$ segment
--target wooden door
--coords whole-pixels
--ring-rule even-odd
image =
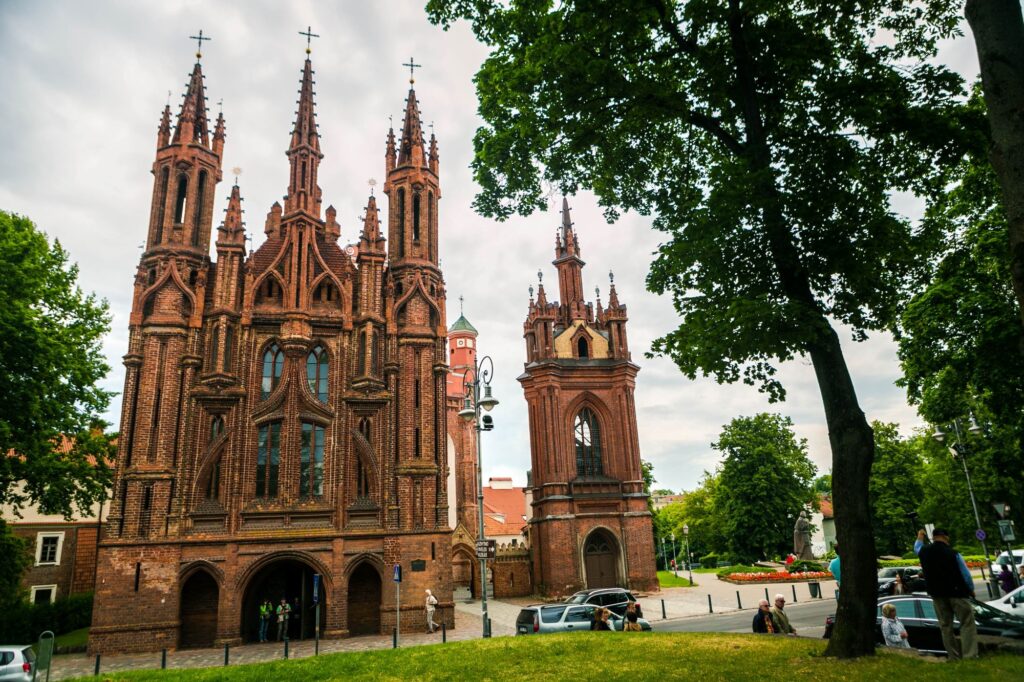
[[[181,599],[179,648],[191,648],[212,647],[217,633],[218,603],[219,590],[216,581],[206,571],[198,571],[189,578],[182,589]]]
[[[371,565],[364,563],[355,570],[349,580],[348,595],[348,625],[350,635],[359,635],[380,634],[381,627],[380,614],[382,588],[379,574]]]
[[[617,573],[616,569],[617,555],[613,542],[602,533],[596,533],[587,540],[584,552],[587,588],[593,588],[612,587],[617,586]]]

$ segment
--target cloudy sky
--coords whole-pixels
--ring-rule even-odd
[[[409,78],[402,64],[412,55],[419,64],[416,86],[425,123],[434,122],[441,157],[440,251],[449,295],[448,322],[459,316],[459,295],[465,296],[465,315],[480,330],[479,347],[495,361],[496,430],[484,436],[484,476],[510,475],[521,485],[531,463],[525,402],[518,382],[525,356],[522,328],[529,291],[539,268],[554,286],[553,239],[562,197],[552,195],[549,212],[500,224],[473,214],[471,202],[476,190],[469,169],[473,131],[480,125],[472,79],[486,52],[463,23],[446,33],[428,23],[421,0],[292,2],[0,0],[0,69],[4,86],[0,109],[0,208],[29,216],[51,237],[58,237],[81,267],[80,284],[110,301],[114,324],[104,346],[112,369],[105,387],[122,390],[132,280],[145,236],[152,185],[150,172],[160,112],[168,98],[177,107],[194,60],[195,44],[187,38],[202,29],[213,41],[204,44],[202,63],[212,112],[221,100],[227,123],[224,177],[216,197],[226,207],[233,167],[238,167],[249,233],[258,247],[267,210],[286,190],[288,143],[306,40],[297,33],[312,25],[317,108],[324,157],[319,174],[325,203],[337,207],[343,242],[355,241],[370,179],[383,180],[384,140],[390,115],[400,122]],[[636,397],[642,456],[653,463],[659,487],[691,489],[718,458],[709,445],[731,418],[771,409],[791,416],[821,471],[828,471],[830,456],[822,407],[809,360],[796,360],[781,369],[788,402],[773,406],[755,388],[686,380],[668,359],[643,359],[653,339],[673,329],[676,316],[669,301],[645,291],[644,276],[660,238],[648,219],[629,213],[613,226],[605,223],[592,196],[581,194],[569,199],[582,249],[586,290],[599,286],[606,301],[609,270],[613,270],[620,299],[629,306],[629,336],[634,360],[641,365]],[[921,422],[894,383],[899,373],[894,346],[884,334],[857,345],[845,333],[844,346],[863,409],[869,418],[897,422],[907,434]],[[970,78],[978,71],[971,42],[963,37],[944,46],[940,59]],[[117,426],[121,409],[118,396],[106,417]]]

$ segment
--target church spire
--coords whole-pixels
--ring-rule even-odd
[[[225,121],[222,110],[218,114],[213,137],[213,152],[221,157],[225,139]]]
[[[184,97],[173,138],[173,143],[198,144],[209,148],[209,137],[204,80],[200,61],[197,57]]]
[[[157,150],[161,149],[165,147],[170,143],[171,133],[171,112],[169,102],[165,107],[162,114],[161,121],[158,132]]]
[[[572,223],[567,198],[563,197],[562,220],[560,233],[556,241],[556,258],[553,262],[559,273],[560,303],[570,319],[587,319],[586,304],[584,299],[582,279],[582,268],[585,264],[579,257],[579,245]]]
[[[417,98],[414,89],[414,69],[420,66],[411,57],[409,62],[403,65],[410,67],[410,88],[406,103],[406,107],[397,164],[399,166],[410,165],[416,167],[426,166],[426,156]]]
[[[361,235],[361,242],[367,245],[374,245],[381,237],[379,215],[375,197],[372,193],[369,198],[365,211],[364,222]]]
[[[389,128],[386,141],[385,161],[386,169],[386,173],[390,173],[395,168],[396,160],[396,141],[393,126],[389,125]]]
[[[321,191],[317,184],[317,174],[319,163],[323,156],[321,152],[314,108],[313,72],[308,47],[303,69],[295,124],[292,131],[290,147],[286,153],[290,161],[290,181],[284,209],[286,214],[299,210],[304,210],[318,218],[320,214]]]
[[[245,237],[244,232],[243,211],[241,205],[240,189],[236,179],[236,183],[232,188],[223,223],[219,228],[219,234],[218,243],[244,244]]]

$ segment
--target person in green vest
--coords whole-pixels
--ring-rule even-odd
[[[277,641],[288,641],[288,629],[289,617],[292,609],[285,598],[282,598],[276,610],[277,620]]]
[[[269,599],[265,598],[259,608],[259,619],[258,642],[267,642],[267,635],[270,622],[274,614],[274,608]]]

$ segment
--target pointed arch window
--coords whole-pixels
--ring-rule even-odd
[[[169,168],[165,166],[162,170],[160,178],[159,203],[157,214],[156,230],[154,242],[154,246],[162,243],[163,227],[167,199],[167,195],[169,180]]]
[[[318,345],[307,355],[307,380],[310,391],[316,396],[320,402],[326,403],[328,398],[328,358],[326,350],[322,346]]]
[[[361,457],[357,455],[356,458],[356,498],[371,498],[371,491],[370,480],[367,469]]]
[[[210,470],[209,477],[206,488],[206,499],[219,499],[220,495],[221,465],[221,458],[219,455],[212,465]]]
[[[210,438],[211,441],[215,440],[224,430],[225,424],[223,416],[218,415],[213,418],[211,423]]]
[[[278,486],[278,478],[280,463],[280,442],[281,422],[273,422],[259,427],[258,436],[257,466],[256,477],[256,497],[277,498]]]
[[[208,176],[206,170],[200,172],[198,180],[196,201],[193,224],[192,237],[192,245],[197,247],[200,243],[202,216],[204,210],[205,188]]]
[[[405,216],[405,190],[401,187],[398,191],[398,210],[399,232],[399,257],[404,256],[405,246],[405,234],[404,230],[406,221]]]
[[[261,395],[263,399],[267,398],[279,384],[283,367],[284,357],[284,353],[276,344],[272,344],[265,352],[263,358],[263,367],[261,389]]]
[[[371,428],[370,419],[363,417],[365,418],[360,419],[358,429],[361,435],[365,438],[367,442],[371,442]]]
[[[603,476],[600,430],[599,422],[594,412],[589,407],[584,407],[576,416],[574,428],[574,436],[576,452],[577,476]]]
[[[181,173],[178,177],[177,188],[177,193],[175,205],[175,224],[181,224],[184,220],[186,209],[188,186],[188,177]]]
[[[415,193],[413,199],[413,238],[414,242],[419,242],[420,238],[420,210],[421,198],[419,193]]]
[[[359,333],[357,351],[357,375],[362,376],[366,374],[366,362],[367,340],[367,332],[364,330]]]
[[[302,426],[300,461],[300,497],[319,497],[323,495],[324,449],[324,427],[304,422]]]
[[[589,350],[589,345],[587,339],[581,335],[577,342],[577,354],[578,358],[583,359],[589,358],[590,355]]]

